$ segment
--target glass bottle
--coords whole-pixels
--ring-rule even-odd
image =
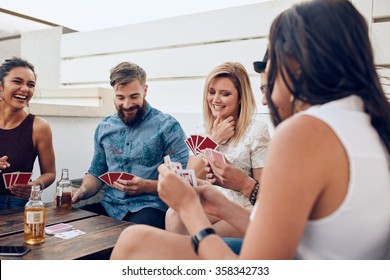
[[[62,209],[71,209],[72,207],[71,198],[72,200],[72,184],[69,178],[69,174],[68,169],[62,169],[62,173],[61,178],[57,183],[56,188],[56,202],[57,208]]]
[[[45,232],[46,210],[44,204],[41,198],[40,186],[35,184],[32,188],[30,197],[28,202],[26,203],[24,213],[24,242],[31,245],[43,243],[45,240]]]

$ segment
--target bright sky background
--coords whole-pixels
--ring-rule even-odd
[[[273,0],[64,0],[60,1],[54,0],[0,0],[0,7],[9,10],[48,21],[80,31],[87,31],[147,21],[207,11],[268,1]]]

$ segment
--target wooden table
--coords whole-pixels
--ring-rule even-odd
[[[46,235],[45,242],[37,245],[26,245],[32,250],[22,257],[16,257],[0,256],[0,260],[14,260],[18,259],[27,260],[60,260],[83,259],[91,260],[98,259],[108,259],[120,233],[132,223],[122,221],[108,217],[94,214],[90,212],[75,208],[70,211],[58,211],[53,207],[47,207],[47,221],[51,221],[52,224],[61,222],[65,222],[75,226],[73,227],[87,233],[70,239],[62,239],[52,236]],[[5,218],[4,212],[0,210],[0,222],[1,228],[0,245],[25,245],[23,242],[24,235],[23,230],[23,211],[21,211],[22,219],[16,219],[12,225],[10,218]],[[14,228],[8,231],[3,228],[3,223]],[[11,210],[4,210],[10,212],[10,216],[16,215],[17,211],[13,214]],[[22,230],[16,230],[16,228],[22,228]]]
[[[98,215],[92,212],[87,211],[76,208],[72,208],[71,210],[64,210],[56,209],[54,203],[45,204],[46,212],[46,226],[62,222],[65,223],[87,218],[90,217]],[[17,233],[23,232],[24,228],[24,208],[16,208],[14,209],[0,210],[0,237],[1,237]]]

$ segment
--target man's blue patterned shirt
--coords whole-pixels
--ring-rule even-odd
[[[128,172],[144,179],[154,180],[158,180],[158,173],[157,168],[163,161],[164,155],[169,155],[172,161],[179,162],[185,169],[188,159],[189,151],[184,141],[186,137],[178,121],[171,116],[151,107],[145,100],[146,104],[145,113],[141,119],[131,126],[126,125],[116,114],[104,118],[95,130],[94,141],[94,156],[90,167],[88,173],[98,178],[98,177],[106,172]],[[121,191],[113,187],[107,186],[102,203],[108,214],[112,217],[119,219],[123,219],[128,212],[136,212],[147,207],[155,208],[163,211],[167,211],[167,205],[161,201],[156,193],[147,193],[134,196]]]

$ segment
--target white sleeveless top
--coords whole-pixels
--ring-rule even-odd
[[[338,209],[328,216],[317,220],[312,220],[307,222],[296,256],[297,259],[383,259],[390,255],[390,166],[388,153],[381,141],[376,131],[371,125],[369,115],[364,113],[362,100],[356,96],[351,96],[319,106],[314,106],[301,113],[313,116],[327,123],[339,138],[345,149],[349,160],[350,178],[347,194],[344,200]]]

